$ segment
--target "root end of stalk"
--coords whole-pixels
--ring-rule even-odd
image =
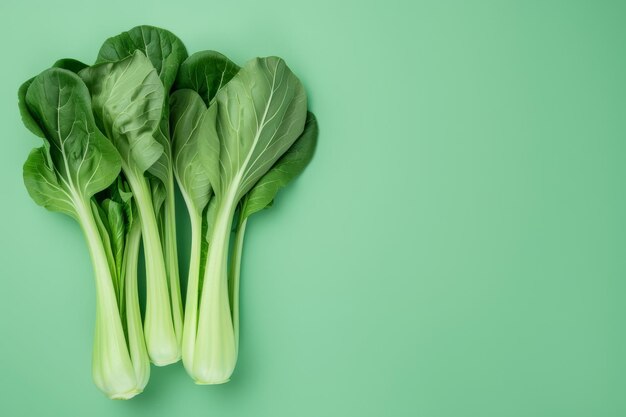
[[[110,395],[109,398],[115,400],[126,400],[130,399],[143,392],[143,390],[138,388],[136,388],[129,391],[122,393],[118,393]]]
[[[230,381],[230,378],[227,378],[227,379],[219,381],[206,381],[194,380],[194,383],[197,385],[217,385],[226,383]]]

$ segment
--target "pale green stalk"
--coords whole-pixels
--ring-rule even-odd
[[[153,208],[151,195],[147,181],[145,177],[137,178],[132,174],[132,170],[126,170],[123,162],[122,167],[126,175],[134,196],[138,211],[138,215],[142,228],[146,273],[146,288],[147,292],[144,331],[147,349],[152,362],[159,366],[167,365],[180,360],[180,351],[177,338],[174,330],[168,286],[168,282],[157,222]]]
[[[170,170],[166,189],[168,193],[163,207],[164,213],[163,247],[165,262],[169,279],[169,287],[173,325],[176,336],[178,347],[181,343],[183,334],[183,312],[180,285],[177,244],[176,237],[176,230],[174,180],[171,170]]]
[[[150,372],[150,362],[146,347],[144,336],[139,303],[138,286],[138,262],[141,239],[141,225],[139,221],[134,221],[130,228],[127,238],[124,256],[126,321],[127,325],[127,339],[131,358],[135,371],[138,387],[143,389],[149,380]]]
[[[195,341],[197,331],[198,311],[199,282],[201,255],[202,237],[202,220],[201,216],[194,215],[195,211],[192,210],[190,205],[191,235],[191,243],[190,258],[184,321],[182,347],[182,358],[186,371],[191,374],[193,371],[193,361],[195,350]],[[182,196],[186,197],[184,192]]]
[[[230,299],[232,303],[232,307],[231,307],[235,340],[235,347],[238,353],[239,337],[239,295],[241,268],[241,264],[244,238],[247,222],[247,218],[239,223],[236,233],[231,256],[230,277],[229,281],[230,287]]]
[[[228,382],[235,366],[237,357],[235,338],[229,300],[227,268],[229,242],[232,223],[237,202],[234,197],[237,188],[233,188],[231,192],[219,203],[208,250],[206,267],[202,286],[198,319],[198,331],[196,337],[195,350],[202,353],[194,356],[192,376],[197,384],[219,384]]]
[[[107,396],[113,399],[129,399],[142,391],[143,386],[138,382],[128,350],[113,284],[113,279],[110,267],[107,261],[106,252],[94,217],[90,208],[81,203],[76,205],[77,215],[85,236],[93,265],[96,284],[96,319],[95,336],[92,367],[94,382]]]

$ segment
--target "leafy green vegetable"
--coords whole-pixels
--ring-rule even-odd
[[[127,226],[133,229],[131,220],[123,216],[111,204],[104,202],[101,207],[94,196],[114,183],[120,172],[122,160],[115,148],[102,134],[96,125],[91,109],[90,97],[86,86],[78,76],[65,69],[51,68],[24,84],[19,93],[21,100],[20,108],[26,127],[44,139],[44,146],[33,150],[24,165],[24,182],[30,195],[36,203],[50,210],[65,213],[78,221],[86,238],[96,278],[96,326],[93,356],[93,375],[97,386],[111,398],[129,398],[142,391],[149,377],[149,363],[143,347],[143,336],[136,289],[136,273],[130,264],[126,270],[119,266],[119,250],[123,245],[130,262],[139,255],[132,245],[141,236],[136,233],[125,233]],[[108,206],[110,213],[104,224],[102,215]],[[123,204],[131,205],[130,198]],[[120,307],[124,297],[124,308]]]
[[[203,249],[203,215],[212,195],[212,191],[206,167],[216,163],[211,161],[206,158],[219,152],[219,144],[212,132],[211,122],[215,114],[209,114],[208,110],[200,97],[194,90],[178,90],[171,96],[171,111],[173,134],[174,167],[177,181],[189,213],[191,228],[191,247],[189,273],[187,285],[187,295],[185,309],[185,320],[183,334],[182,353],[183,363],[187,369],[192,358],[195,345],[195,331],[197,324],[198,292]]]
[[[144,338],[138,294],[138,262],[141,239],[141,225],[138,218],[132,194],[126,181],[122,176],[106,190],[96,195],[92,205],[100,217],[96,216],[101,232],[102,241],[110,242],[109,264],[117,279],[114,283],[122,323],[127,340],[127,346],[138,383],[142,390],[148,382],[150,371],[150,362]],[[100,366],[107,367],[106,362]]]
[[[187,298],[185,335],[183,339],[183,361],[189,374],[200,384],[216,384],[228,381],[236,363],[237,347],[229,296],[227,267],[230,235],[235,212],[240,201],[293,144],[303,131],[306,117],[306,95],[300,82],[280,58],[271,57],[251,60],[227,82],[211,97],[213,81],[219,78],[220,70],[206,70],[211,64],[194,63],[194,71],[185,71],[185,62],[181,67],[181,76],[192,80],[206,79],[205,83],[190,84],[184,80],[176,84],[197,88],[195,95],[188,90],[179,90],[173,98],[174,142],[180,141],[183,145],[175,146],[175,159],[182,155],[196,155],[197,162],[185,156],[181,157],[180,168],[197,163],[201,165],[201,182],[197,184],[185,179],[184,172],[177,168],[178,174],[191,216],[195,217],[192,235],[194,242],[199,234],[198,218],[212,193],[211,209],[207,211],[208,246],[204,268],[193,265],[203,261],[200,245],[195,241],[191,264],[190,284]],[[223,75],[230,66],[220,66]],[[202,67],[207,74],[202,78]],[[202,150],[211,150],[203,155]]]
[[[152,191],[148,178],[144,174],[163,155],[164,147],[153,136],[159,125],[164,101],[163,84],[149,59],[139,50],[132,55],[118,62],[100,64],[84,69],[80,73],[92,96],[92,108],[97,123],[121,155],[121,167],[134,196],[141,224],[146,262],[147,292],[144,330],[148,352],[152,361],[159,366],[175,362],[180,358],[180,348],[174,325],[166,268],[157,219],[154,209]]]
[[[57,60],[51,68],[23,83],[18,92],[18,106],[25,127],[43,140],[43,146],[32,151],[24,165],[24,182],[34,202],[50,210],[65,213],[78,221],[86,238],[96,277],[96,321],[92,371],[97,386],[111,398],[130,398],[143,390],[150,376],[150,360],[157,365],[171,364],[182,357],[185,369],[198,384],[220,384],[229,380],[237,361],[239,333],[239,284],[245,232],[249,216],[272,205],[279,190],[293,180],[310,163],[318,137],[317,120],[307,109],[305,88],[280,57],[255,58],[241,67],[216,51],[200,51],[189,56],[182,41],[169,31],[144,24],[105,40],[93,66],[68,58]],[[184,317],[180,290],[175,221],[175,181],[180,188],[191,222],[191,249]],[[142,323],[138,289],[138,259],[142,241],[146,264],[146,306]]]
[[[163,147],[163,151],[157,161],[148,168],[148,176],[156,178],[150,179],[155,213],[159,224],[160,233],[168,279],[173,323],[179,346],[180,345],[183,331],[183,313],[180,286],[177,251],[175,205],[175,189],[172,162],[171,141],[169,135],[169,92],[176,78],[180,64],[187,58],[187,51],[181,40],[168,30],[145,25],[136,27],[106,40],[99,51],[96,63],[113,63],[121,61],[140,51],[147,57],[158,74],[164,88],[163,105],[159,124],[153,135],[157,142]]]
[[[223,55],[213,51],[202,51],[192,55],[182,63],[175,86],[181,89],[173,93],[171,99],[171,110],[174,169],[179,186],[189,212],[191,227],[191,250],[183,338],[183,362],[189,373],[193,372],[189,365],[193,360],[197,322],[199,291],[208,245],[204,238],[207,226],[204,214],[213,193],[209,179],[208,166],[218,170],[220,146],[214,126],[216,106],[210,110],[206,107],[213,99],[217,91],[235,75],[239,67]]]

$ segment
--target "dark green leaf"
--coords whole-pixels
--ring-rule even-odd
[[[218,91],[232,79],[240,69],[236,64],[220,53],[215,51],[203,51],[194,53],[190,56],[181,64],[175,84],[175,89],[191,89],[197,92],[202,98],[207,106],[209,105]]]
[[[65,69],[74,73],[78,74],[78,73],[89,65],[83,63],[83,62],[70,58],[65,58],[56,61],[53,65],[53,67],[58,68]]]
[[[116,295],[119,301],[120,284],[119,283],[119,270],[116,262],[112,240],[115,233],[111,228],[106,210],[93,199],[91,201],[91,206],[94,217],[106,256]]]
[[[139,49],[149,59],[156,70],[165,88],[169,92],[175,80],[179,66],[187,56],[186,48],[180,39],[168,30],[146,25],[136,27],[106,40],[99,51],[96,64],[108,62],[109,63],[120,61],[133,55]]]
[[[51,68],[35,78],[25,94],[25,102],[29,112],[37,122],[46,139],[45,146],[47,167],[53,170],[56,177],[56,184],[73,197],[81,197],[86,200],[112,183],[120,172],[120,158],[118,153],[108,140],[102,135],[96,126],[91,109],[91,103],[86,86],[77,75],[63,69]],[[29,184],[35,178],[29,172]],[[38,178],[42,180],[49,177],[43,175]]]
[[[37,122],[29,112],[25,99],[28,88],[34,79],[33,77],[22,84],[18,91],[18,105],[24,125],[33,133],[41,138],[45,138],[45,136]],[[79,61],[72,59],[63,59],[56,61],[52,66],[56,68],[66,69],[75,73],[77,73],[84,68],[88,66],[87,65]]]

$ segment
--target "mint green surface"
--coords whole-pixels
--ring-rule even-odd
[[[73,1],[0,2],[2,64],[0,71],[1,183],[0,416],[48,416],[391,417],[400,416],[450,417],[617,417],[626,415],[626,7],[619,1],[277,1],[174,1],[151,7],[147,1]],[[154,369],[146,392],[130,402],[108,401],[91,382],[91,353],[95,306],[92,270],[81,232],[72,219],[46,211],[32,202],[22,184],[21,168],[27,154],[41,142],[20,125],[16,94],[19,84],[64,56],[92,62],[104,38],[144,23],[162,26],[180,35],[190,50],[217,49],[241,64],[255,55],[281,55],[305,84],[321,129],[317,154],[303,175],[280,194],[273,208],[250,219],[244,255],[242,285],[242,335],[239,365],[231,382],[221,386],[194,386],[180,365]],[[181,250],[188,251],[184,206],[180,204]]]

